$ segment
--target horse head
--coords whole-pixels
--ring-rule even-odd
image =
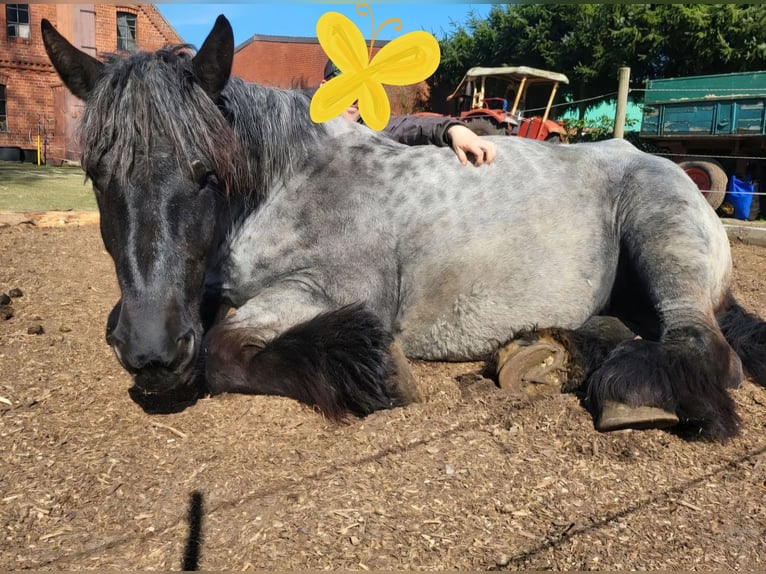
[[[209,264],[222,235],[218,216],[228,208],[227,193],[236,167],[231,155],[237,144],[235,136],[216,104],[230,77],[234,46],[231,24],[221,15],[196,56],[188,45],[135,54],[124,58],[110,57],[103,63],[74,47],[45,19],[41,25],[46,52],[64,83],[74,95],[86,102],[81,124],[82,165],[93,184],[100,214],[100,230],[104,244],[114,262],[122,297],[107,321],[107,339],[121,364],[135,379],[131,396],[149,411],[195,399],[199,391],[203,322],[200,312]]]

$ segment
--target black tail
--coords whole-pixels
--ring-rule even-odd
[[[730,295],[725,309],[717,315],[717,320],[726,340],[740,358],[744,367],[754,382],[762,386],[766,386],[766,323],[756,315],[748,312],[737,303],[734,297]]]
[[[393,381],[395,369],[390,350],[392,339],[377,317],[359,305],[353,305],[319,315],[304,323],[294,326],[266,344],[258,344],[254,334],[246,329],[236,328],[224,321],[211,330],[208,341],[207,384],[211,393],[232,392],[286,396],[316,407],[329,418],[340,419],[349,413],[364,416],[378,410],[405,405],[405,400]]]

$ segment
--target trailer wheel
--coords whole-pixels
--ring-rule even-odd
[[[725,197],[728,178],[721,165],[716,160],[688,160],[679,164],[701,191],[704,196],[713,209],[717,209],[723,202]]]

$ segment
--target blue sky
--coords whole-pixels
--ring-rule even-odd
[[[216,17],[223,13],[232,24],[235,36],[235,44],[238,46],[256,34],[316,37],[315,26],[320,16],[326,11],[337,11],[349,17],[359,28],[368,40],[372,34],[372,24],[369,16],[362,17],[357,14],[355,4],[288,3],[278,4],[249,3],[225,4],[177,3],[156,5],[164,16],[185,41],[199,48],[212,27]],[[390,40],[394,37],[415,30],[425,30],[440,39],[452,30],[452,23],[464,24],[472,10],[479,17],[487,16],[492,4],[436,4],[432,3],[412,4],[371,4],[376,29],[388,18],[399,18],[403,24],[401,30],[397,30],[390,24],[383,28],[377,36],[378,40]]]

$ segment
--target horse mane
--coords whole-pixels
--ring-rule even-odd
[[[284,90],[246,82],[239,78],[232,77],[223,91],[219,102],[222,112],[233,129],[239,143],[243,146],[246,156],[246,166],[240,182],[244,185],[244,195],[262,197],[277,182],[287,177],[308,158],[318,142],[327,132],[325,127],[312,121],[309,114],[310,99],[307,93],[297,90]]]
[[[305,94],[248,84],[237,78],[231,79],[215,104],[195,80],[191,46],[183,44],[161,49],[155,52],[142,52],[126,57],[112,54],[105,56],[105,76],[90,95],[80,127],[80,138],[84,143],[82,163],[86,171],[95,171],[107,153],[111,154],[112,175],[126,185],[135,171],[141,169],[141,163],[159,153],[168,153],[174,156],[187,177],[194,177],[194,161],[202,161],[206,169],[215,172],[229,194],[238,193],[259,201],[279,178],[289,174],[323,133],[325,128],[310,121],[308,109],[310,101]],[[168,139],[173,149],[159,149],[159,143]]]

